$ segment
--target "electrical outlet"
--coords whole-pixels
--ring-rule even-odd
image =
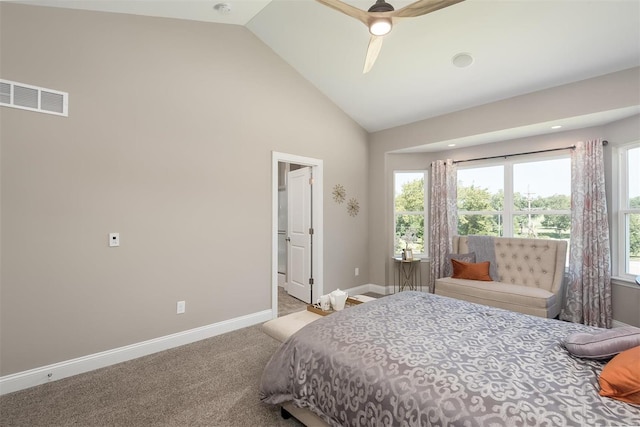
[[[357,266],[355,269],[355,276],[359,276],[359,269]]]
[[[185,301],[178,301],[177,304],[177,314],[181,314],[185,313],[186,309],[186,305]]]

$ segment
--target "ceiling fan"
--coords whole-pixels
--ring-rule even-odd
[[[395,23],[404,18],[415,17],[427,14],[460,2],[465,0],[418,0],[396,11],[393,6],[383,0],[376,0],[376,3],[366,11],[355,7],[338,0],[316,0],[316,1],[354,18],[365,24],[369,29],[371,35],[364,66],[363,73],[370,71],[376,60],[381,48],[384,36],[389,33]]]

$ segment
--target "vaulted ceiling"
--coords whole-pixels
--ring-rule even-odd
[[[49,0],[23,0],[22,3],[167,17],[240,25],[244,25],[370,133],[459,110],[629,68],[640,66],[640,0],[468,0],[420,17],[406,19],[398,23],[386,38],[377,61],[369,73],[363,75],[362,70],[369,37],[368,29],[358,21],[312,0]],[[618,111],[610,111],[587,118],[591,126],[639,113],[639,106]],[[464,68],[454,64],[453,58],[462,52],[472,57],[472,63]],[[374,0],[344,0],[349,4],[367,10]],[[388,0],[398,9],[412,2]],[[583,125],[579,118],[575,118],[573,126]]]

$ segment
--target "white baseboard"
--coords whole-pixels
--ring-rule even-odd
[[[366,284],[365,285],[361,285],[347,289],[341,289],[345,291],[350,295],[354,295],[363,294],[369,292],[370,292],[370,285]]]
[[[393,286],[386,286],[371,284],[369,284],[369,291],[367,292],[373,292],[378,293],[384,295],[392,294],[393,292]]]
[[[346,291],[350,295],[356,295],[363,294],[369,292],[379,293],[380,294],[385,295],[393,293],[393,286],[384,286],[372,284],[365,284],[361,285],[351,288],[342,290]]]
[[[266,322],[272,318],[272,311],[271,309],[243,316],[217,323],[138,343],[53,364],[5,376],[0,377],[0,395],[6,394],[90,371],[187,344],[260,323]]]

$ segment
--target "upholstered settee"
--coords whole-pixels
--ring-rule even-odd
[[[435,290],[436,294],[541,317],[554,318],[560,313],[567,248],[567,242],[553,239],[534,239],[476,236],[453,236],[453,253],[446,258],[475,259],[474,263],[485,261],[492,263],[491,276],[492,281],[472,280],[448,277],[439,278],[435,282]]]

